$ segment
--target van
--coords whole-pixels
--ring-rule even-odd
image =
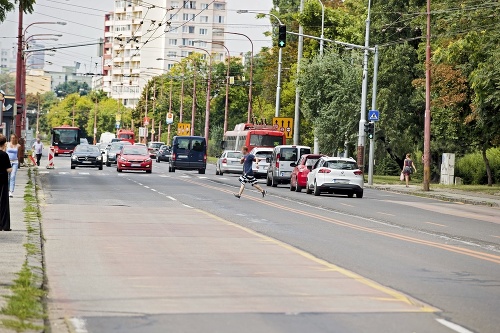
[[[111,143],[112,141],[116,136],[114,133],[109,132],[105,132],[101,134],[100,137],[99,143]]]
[[[172,141],[172,150],[169,165],[169,172],[175,172],[176,169],[183,170],[198,170],[198,174],[205,174],[207,158],[207,147],[205,138],[200,136],[175,136]]]
[[[275,147],[274,147],[272,155],[269,160],[270,165],[268,169],[267,176],[266,185],[275,187],[279,184],[286,184],[290,183],[291,174],[298,161],[302,155],[311,153],[311,149],[309,146],[291,145],[280,145]]]

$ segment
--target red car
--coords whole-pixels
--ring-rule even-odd
[[[146,173],[152,173],[152,160],[148,151],[147,147],[140,145],[124,145],[122,149],[117,156],[117,171],[120,172],[124,170],[135,170],[146,171]]]
[[[303,154],[291,174],[290,187],[290,191],[302,192],[300,191],[306,187],[307,179],[308,174],[320,157],[325,156],[321,154]]]

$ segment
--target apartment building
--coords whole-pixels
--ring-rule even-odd
[[[136,107],[143,88],[151,77],[162,74],[172,67],[177,61],[193,52],[205,52],[191,48],[196,47],[202,48],[211,53],[216,61],[223,60],[225,51],[224,47],[215,43],[224,43],[224,35],[219,31],[224,29],[227,16],[226,5],[226,0],[198,0],[194,1],[178,0],[150,0],[146,2],[139,0],[116,0],[114,12],[105,14],[103,68],[103,78],[97,82],[108,95],[121,101],[125,106]]]

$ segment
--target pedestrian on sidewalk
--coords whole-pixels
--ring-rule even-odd
[[[32,149],[34,150],[36,157],[36,162],[37,166],[40,166],[40,160],[42,156],[43,148],[43,144],[40,139],[41,138],[37,137],[36,142],[33,144]]]
[[[9,193],[9,174],[12,169],[10,162],[9,156],[6,152],[7,146],[7,140],[4,135],[0,134],[0,231],[11,231],[10,226],[10,218]]]
[[[257,180],[254,176],[252,165],[252,163],[255,161],[257,164],[259,160],[252,154],[248,154],[248,147],[242,146],[242,152],[243,156],[240,161],[241,164],[243,164],[243,174],[239,178],[241,185],[238,193],[233,194],[235,197],[240,198],[245,188],[245,183],[250,183],[254,187],[260,191],[263,198],[268,193],[257,184]]]
[[[15,182],[17,173],[19,166],[19,161],[18,154],[19,156],[20,147],[17,136],[13,133],[10,138],[10,142],[7,144],[6,153],[8,154],[12,168],[12,170],[9,175],[9,197],[13,197],[13,195],[15,188]]]
[[[406,183],[406,187],[410,187],[409,186],[410,175],[413,173],[413,169],[416,173],[417,171],[417,170],[412,160],[411,159],[411,155],[412,154],[408,153],[405,158],[402,172],[404,175],[404,176]]]

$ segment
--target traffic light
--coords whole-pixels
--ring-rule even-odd
[[[369,139],[373,139],[374,137],[374,122],[369,122],[364,124],[365,129],[363,130],[366,132]]]
[[[279,29],[278,44],[279,47],[285,47],[286,45],[286,25],[279,25]]]

